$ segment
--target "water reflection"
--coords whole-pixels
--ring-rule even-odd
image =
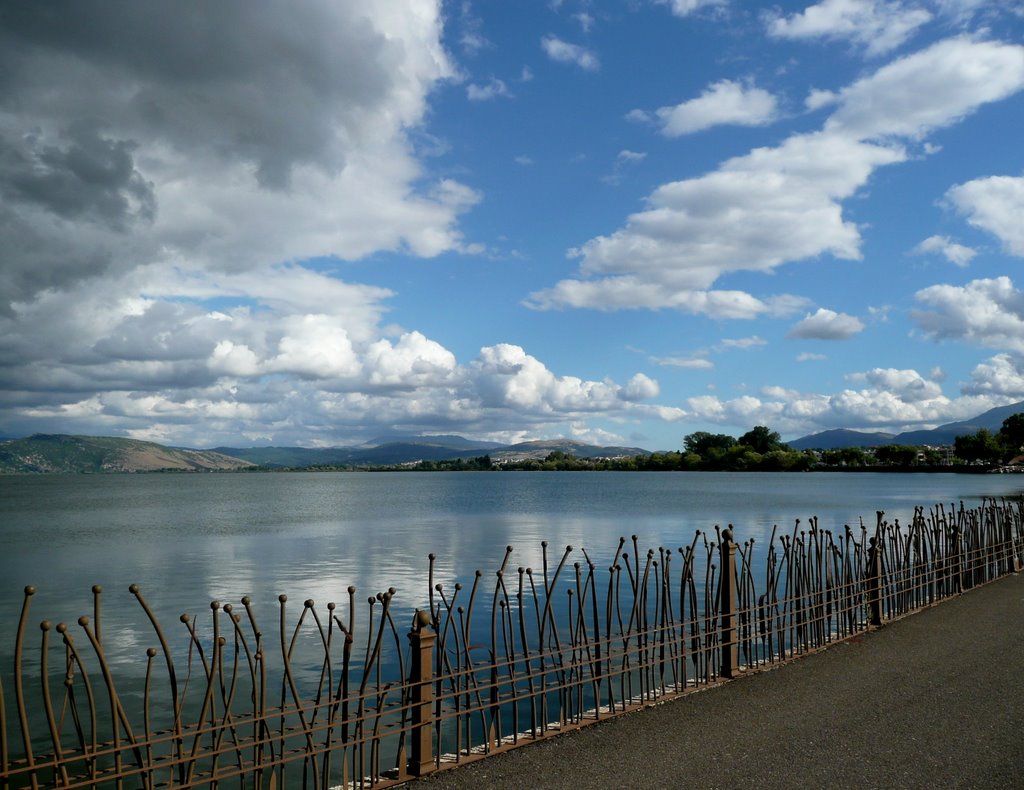
[[[237,602],[247,594],[261,610],[270,612],[283,592],[300,607],[303,600],[347,602],[349,585],[357,587],[359,601],[393,586],[401,617],[428,603],[427,554],[436,554],[435,581],[450,589],[458,580],[469,585],[477,568],[489,577],[502,561],[506,544],[515,547],[508,566],[542,569],[541,541],[549,541],[549,562],[557,562],[567,544],[577,549],[570,561],[585,562],[581,548],[600,569],[612,561],[620,536],[637,535],[642,550],[688,546],[697,531],[733,523],[738,541],[752,540],[763,551],[774,526],[791,533],[795,520],[818,516],[821,528],[841,531],[844,525],[873,524],[875,509],[886,509],[889,518],[910,519],[914,506],[1020,494],[1016,478],[989,476],[851,474],[627,474],[576,473],[440,474],[302,474],[1,477],[0,485],[0,627],[10,636],[16,624],[24,584],[35,584],[40,591],[33,602],[33,619],[72,622],[91,610],[90,586],[102,583],[109,630],[135,628],[142,618],[126,589],[137,581],[163,622],[174,624],[182,612],[209,617],[208,601]],[[123,652],[136,654],[147,646],[124,636]],[[5,635],[0,652],[9,656],[12,641]]]

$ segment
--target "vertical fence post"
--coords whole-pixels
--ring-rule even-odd
[[[868,559],[865,583],[869,613],[869,625],[874,626],[882,626],[882,561],[881,550],[876,537],[869,538]]]
[[[738,618],[738,590],[736,560],[737,545],[732,538],[732,524],[722,534],[720,549],[722,567],[719,592],[720,610],[720,643],[721,647],[720,676],[724,678],[734,678],[740,674],[739,661],[737,624]]]
[[[422,776],[435,771],[435,761],[432,743],[433,717],[433,682],[432,659],[436,634],[429,629],[430,616],[422,610],[417,610],[412,631],[408,635],[411,647],[411,662],[409,682],[411,691],[410,718],[411,754],[408,766],[409,773],[414,776]]]

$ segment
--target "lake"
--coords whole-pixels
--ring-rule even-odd
[[[277,594],[287,593],[293,601],[344,601],[349,584],[358,587],[359,599],[394,586],[403,612],[426,603],[428,553],[437,554],[436,581],[447,585],[499,567],[506,544],[516,547],[509,565],[541,567],[541,541],[547,540],[557,560],[565,546],[583,547],[599,566],[611,561],[620,536],[638,535],[641,548],[688,545],[696,531],[733,523],[738,542],[753,538],[764,546],[774,526],[791,531],[794,519],[818,516],[820,527],[841,531],[844,524],[874,523],[876,509],[905,522],[915,506],[1021,495],[1024,479],[1009,475],[837,473],[319,473],[0,476],[0,653],[9,653],[25,584],[37,586],[31,620],[73,621],[91,609],[91,585],[103,585],[105,601],[132,601],[126,588],[137,581],[160,616],[175,620],[181,612],[203,612],[211,599],[237,602],[245,594],[264,607],[275,606]]]
[[[518,623],[520,644],[526,645],[526,622],[535,614],[541,634],[541,607],[569,640],[579,637],[583,608],[573,615],[571,565],[549,596],[531,597],[530,586],[545,587],[543,540],[548,542],[547,569],[557,566],[567,545],[575,547],[569,562],[593,561],[602,579],[590,598],[596,635],[598,598],[606,599],[630,629],[650,612],[650,600],[631,610],[629,585],[641,575],[635,556],[618,564],[627,571],[607,574],[622,537],[631,556],[633,534],[643,555],[648,548],[689,546],[697,529],[708,532],[733,523],[737,542],[755,541],[754,555],[762,558],[774,527],[791,534],[796,518],[841,534],[844,526],[874,525],[876,510],[885,510],[887,520],[909,521],[916,505],[977,506],[984,498],[1020,497],[1024,479],[1008,475],[782,473],[487,473],[290,473],[0,477],[0,682],[6,694],[19,691],[13,672],[16,632],[25,584],[35,585],[22,659],[30,738],[37,755],[50,748],[42,693],[66,672],[75,677],[52,709],[67,743],[76,743],[68,710],[81,708],[89,674],[96,689],[102,688],[98,662],[107,662],[126,710],[137,726],[144,710],[147,733],[171,729],[176,708],[185,723],[199,720],[217,681],[222,697],[240,687],[234,716],[270,691],[282,706],[288,697],[309,706],[327,689],[366,684],[382,690],[375,707],[393,725],[398,714],[383,712],[400,697],[391,684],[405,676],[403,649],[413,610],[429,603],[428,554],[435,553],[434,582],[442,584],[449,602],[459,580],[466,585],[439,636],[439,657],[469,665],[514,649],[513,623]],[[512,732],[538,699],[555,711],[559,692],[546,691],[538,698],[518,680],[519,703],[501,713],[501,727]],[[707,561],[713,555],[698,547],[689,614],[701,609],[706,590],[716,590]],[[243,596],[251,596],[255,618],[246,614],[232,636],[229,617],[209,612],[211,599],[237,607]],[[103,585],[102,648],[89,649],[99,623],[75,624],[81,615],[93,615],[92,585]],[[158,641],[181,684],[175,693],[171,674],[158,669],[152,705],[146,651],[158,658]],[[347,621],[355,638],[353,664],[338,664],[343,638],[333,625],[334,639],[319,628]],[[127,587],[138,582],[168,637],[156,635]],[[101,693],[87,709],[104,739],[111,719]],[[396,589],[389,620],[366,599],[391,587]],[[42,620],[68,623],[69,653],[53,630],[38,630]],[[521,604],[516,602],[517,567],[533,567]],[[589,686],[577,688],[580,711],[597,700]],[[557,670],[541,658],[539,684],[544,689]],[[397,760],[398,742],[392,735],[381,745],[387,760]],[[508,544],[514,547],[503,581],[495,578]],[[458,749],[458,735],[446,730],[442,750]],[[477,598],[468,595],[477,568],[484,572]],[[630,668],[621,677],[639,685],[646,675]],[[458,693],[468,703],[477,670]],[[316,601],[311,618],[300,617],[305,599]],[[196,638],[177,619],[189,613]],[[39,683],[43,660],[48,662],[48,686]],[[463,647],[448,626],[458,621]],[[8,746],[19,751],[22,736],[12,736]],[[277,602],[281,593],[289,595],[285,613]],[[676,589],[682,563],[675,554]],[[332,618],[325,603],[339,603]],[[207,660],[220,668],[206,675]],[[349,606],[350,585],[358,590]]]

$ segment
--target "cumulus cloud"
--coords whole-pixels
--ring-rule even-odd
[[[805,434],[838,427],[862,430],[884,430],[896,432],[935,425],[974,416],[988,409],[1020,399],[1013,394],[977,391],[966,385],[962,394],[954,398],[946,396],[936,383],[911,370],[877,368],[866,372],[854,374],[848,378],[858,387],[845,388],[832,394],[808,392],[782,387],[766,387],[757,395],[746,395],[732,399],[722,399],[711,394],[687,399],[684,419],[745,428],[755,424],[771,425],[782,433]]]
[[[441,43],[441,15],[437,3],[411,3],[404,14],[379,4],[311,2],[297,8],[226,2],[197,16],[172,7],[146,8],[131,2],[82,2],[55,15],[40,5],[27,5],[5,15],[0,41],[0,224],[6,242],[0,252],[0,288],[8,311],[12,302],[31,300],[43,289],[72,287],[105,272],[123,273],[142,263],[198,263],[226,271],[315,256],[360,257],[379,250],[400,250],[427,257],[464,246],[455,222],[479,197],[459,183],[427,184],[406,134],[423,120],[429,91],[454,74]],[[288,52],[289,68],[282,68],[274,53]]]
[[[677,289],[668,291],[656,282],[646,282],[637,276],[622,276],[586,281],[569,279],[561,281],[552,288],[531,294],[523,304],[538,311],[569,307],[590,308],[608,311],[641,307],[652,309],[669,308],[696,314],[704,314],[720,318],[749,319],[764,315],[779,316],[791,314],[805,305],[807,300],[797,296],[785,295],[762,300],[742,291]]]
[[[962,340],[983,346],[1024,352],[1024,293],[1017,289],[1009,277],[1003,276],[999,278],[974,280],[963,286],[944,284],[934,285],[916,292],[915,299],[926,308],[912,311],[911,316],[931,340]]]
[[[660,393],[660,388],[657,381],[641,373],[636,373],[627,383],[620,392],[619,396],[622,400],[631,401],[639,401],[657,397]]]
[[[284,443],[345,443],[387,430],[453,430],[479,436],[511,429],[562,433],[569,421],[636,412],[659,419],[656,407],[644,403],[660,394],[657,381],[638,373],[624,384],[558,375],[516,345],[485,346],[475,359],[461,365],[447,348],[416,331],[384,331],[379,323],[387,290],[344,284],[335,278],[290,266],[250,273],[213,275],[197,270],[190,277],[153,279],[149,298],[123,298],[97,286],[74,294],[50,292],[12,317],[0,318],[0,353],[6,362],[4,386],[0,392],[0,418],[7,430],[25,433],[58,420],[64,430],[86,433],[135,432],[183,444],[211,445],[237,442],[246,435]],[[212,310],[192,297],[214,290],[222,301],[242,292],[250,303]],[[23,340],[28,329],[34,334],[30,345]],[[22,332],[9,332],[15,320]]]
[[[983,229],[999,238],[1008,253],[1018,256],[1024,256],[1024,224],[1021,220],[1024,215],[1024,177],[992,176],[970,181],[953,187],[946,194],[947,199],[965,216],[970,224]]]
[[[1001,353],[977,365],[971,373],[971,381],[964,385],[964,391],[970,394],[999,396],[1017,400],[1024,398],[1024,358],[1019,354]]]
[[[289,7],[228,1],[195,14],[187,9],[85,1],[54,13],[32,4],[5,12],[0,34],[0,359],[0,425],[10,434],[52,429],[137,436],[199,446],[253,440],[306,444],[347,442],[384,430],[548,433],[592,417],[640,413],[659,420],[657,381],[638,373],[623,384],[557,375],[518,346],[488,346],[467,362],[421,332],[382,322],[391,290],[341,280],[330,262],[390,250],[421,257],[479,249],[462,238],[458,218],[482,197],[457,179],[430,177],[412,141],[422,127],[431,90],[457,75],[442,45],[441,3],[401,0],[392,3],[316,1]],[[477,101],[509,93],[498,79],[466,89]],[[468,23],[462,41],[469,51],[486,43]],[[576,63],[597,66],[576,51]]]
[[[825,308],[820,308],[813,314],[808,314],[790,330],[786,337],[805,339],[838,340],[847,339],[860,332],[865,328],[862,321],[854,316],[843,313],[839,313]]]
[[[741,292],[718,292],[710,289],[721,276],[736,271],[770,271],[785,263],[828,255],[849,261],[861,258],[861,229],[843,216],[843,202],[858,194],[878,168],[906,161],[910,156],[902,140],[918,140],[928,132],[952,124],[984,104],[1004,98],[1024,88],[1024,47],[957,37],[943,41],[887,65],[836,93],[836,108],[820,131],[794,134],[776,147],[759,148],[728,160],[706,175],[664,184],[647,197],[645,209],[629,216],[621,229],[596,237],[568,252],[580,260],[578,278],[565,279],[550,288],[531,294],[526,304],[542,309],[562,307],[675,309],[724,317],[747,317],[766,312],[765,301]]]
[[[708,8],[723,5],[727,0],[656,0],[657,4],[669,6],[673,15],[681,17],[687,16],[703,8]]]
[[[510,344],[499,344],[494,346],[482,348],[478,357],[469,367],[468,374],[474,391],[482,408],[498,409],[511,408],[521,415],[526,414],[542,417],[557,413],[562,416],[582,415],[607,411],[620,405],[654,396],[658,391],[657,383],[642,374],[636,374],[624,388],[610,381],[585,381],[573,376],[557,376],[520,347]]]
[[[975,250],[960,244],[945,236],[934,235],[924,240],[914,247],[911,253],[918,254],[940,253],[952,264],[965,268],[977,254]]]
[[[769,14],[767,28],[769,35],[777,38],[798,39],[848,40],[863,48],[868,55],[879,56],[899,47],[911,37],[917,29],[932,20],[932,13],[918,6],[897,0],[822,0],[801,12],[786,16]]]
[[[597,71],[600,66],[597,56],[591,51],[581,46],[564,41],[551,34],[541,39],[541,47],[548,57],[557,62],[573,64],[587,71]]]
[[[772,94],[762,89],[729,80],[722,80],[711,85],[698,97],[673,106],[661,107],[655,113],[663,135],[670,137],[676,137],[701,131],[720,125],[763,126],[775,120],[777,113],[777,101]]]
[[[914,369],[875,368],[862,373],[852,374],[849,379],[855,382],[866,382],[876,389],[887,392],[908,403],[914,403],[924,401],[930,401],[942,397],[941,387],[935,382],[925,378]]]
[[[1001,100],[1021,90],[1024,85],[1024,47],[996,42],[975,41],[964,36],[938,42],[926,49],[895,61],[840,91],[838,108],[826,123],[826,130],[837,131],[864,139],[898,136],[919,139],[932,130],[947,126],[971,114],[984,104]]]
[[[512,95],[504,81],[496,78],[491,78],[487,83],[480,85],[472,83],[467,86],[467,98],[472,101],[484,101],[499,97],[511,97]]]

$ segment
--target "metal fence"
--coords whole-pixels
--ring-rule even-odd
[[[354,587],[342,605],[304,602],[296,618],[282,595],[270,629],[261,629],[253,601],[243,597],[239,606],[212,602],[209,622],[181,615],[188,649],[172,649],[168,635],[136,584],[129,589],[152,629],[153,644],[134,665],[108,659],[109,634],[102,629],[102,589],[93,587],[92,613],[71,626],[41,621],[38,646],[30,647],[27,633],[34,590],[27,587],[15,638],[12,681],[0,688],[0,787],[209,787],[274,788],[384,787],[625,712],[813,651],[1020,569],[1024,551],[1024,502],[989,501],[976,508],[938,506],[917,510],[910,524],[889,523],[880,512],[875,524],[834,534],[812,521],[773,535],[763,551],[753,540],[737,543],[732,529],[696,534],[687,547],[641,550],[637,538],[621,539],[608,566],[596,567],[586,550],[553,552],[543,543],[541,568],[512,568],[510,546],[496,573],[486,580],[479,570],[468,587],[434,584],[435,557],[429,557],[429,608],[398,615],[394,588],[357,603]]]

